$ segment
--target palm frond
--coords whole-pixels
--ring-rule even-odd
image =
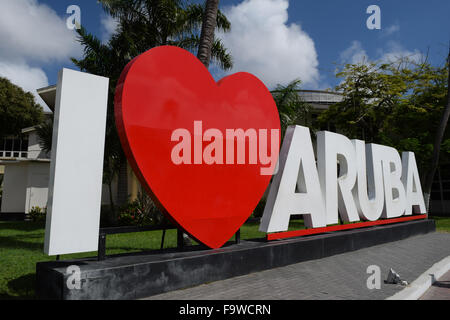
[[[228,70],[232,69],[233,65],[233,60],[231,55],[229,51],[225,47],[221,39],[215,38],[213,42],[212,48],[211,51],[211,57],[213,61],[214,62],[220,66],[223,70]]]
[[[52,145],[53,127],[53,119],[50,120],[45,122],[41,124],[36,127],[36,131],[38,136],[38,140],[39,144],[43,151],[47,152],[45,153],[50,153]]]

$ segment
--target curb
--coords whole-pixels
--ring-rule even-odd
[[[420,298],[431,286],[435,282],[448,271],[450,270],[450,255],[442,260],[436,263],[404,289],[390,297],[385,300],[416,300]]]

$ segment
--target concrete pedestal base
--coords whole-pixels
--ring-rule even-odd
[[[309,260],[316,259],[381,244],[435,231],[435,224],[433,220],[420,220],[389,225],[379,226],[269,242],[262,239],[244,241],[215,250],[206,250],[195,246],[184,252],[146,252],[130,255],[109,256],[105,261],[98,261],[94,258],[80,260],[37,263],[37,294],[40,299],[137,299],[160,293],[210,282]],[[81,289],[69,289],[67,285],[69,275],[66,268],[71,265],[78,265],[81,271]]]

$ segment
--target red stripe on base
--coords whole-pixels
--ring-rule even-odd
[[[414,220],[426,219],[428,215],[425,214],[421,215],[417,215],[405,217],[372,221],[341,225],[317,228],[313,228],[301,230],[290,231],[275,233],[267,234],[266,239],[271,240],[282,239],[315,234],[337,231],[352,229],[361,228],[372,226],[388,224],[396,223]]]

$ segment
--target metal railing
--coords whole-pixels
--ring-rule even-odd
[[[116,227],[100,228],[99,237],[98,253],[97,258],[100,262],[101,261],[106,259],[106,239],[107,235],[115,234],[132,233],[140,232],[155,231],[162,230],[163,232],[161,242],[160,250],[163,250],[164,246],[165,234],[166,230],[177,229],[177,247],[180,251],[184,249],[185,245],[184,246],[183,232],[179,229],[172,225],[166,225],[164,226],[134,226]],[[235,243],[238,244],[240,243],[240,228],[235,235]],[[59,257],[56,258],[59,260]]]
[[[0,158],[27,158],[28,156],[28,151],[20,151],[4,150],[0,150]]]

